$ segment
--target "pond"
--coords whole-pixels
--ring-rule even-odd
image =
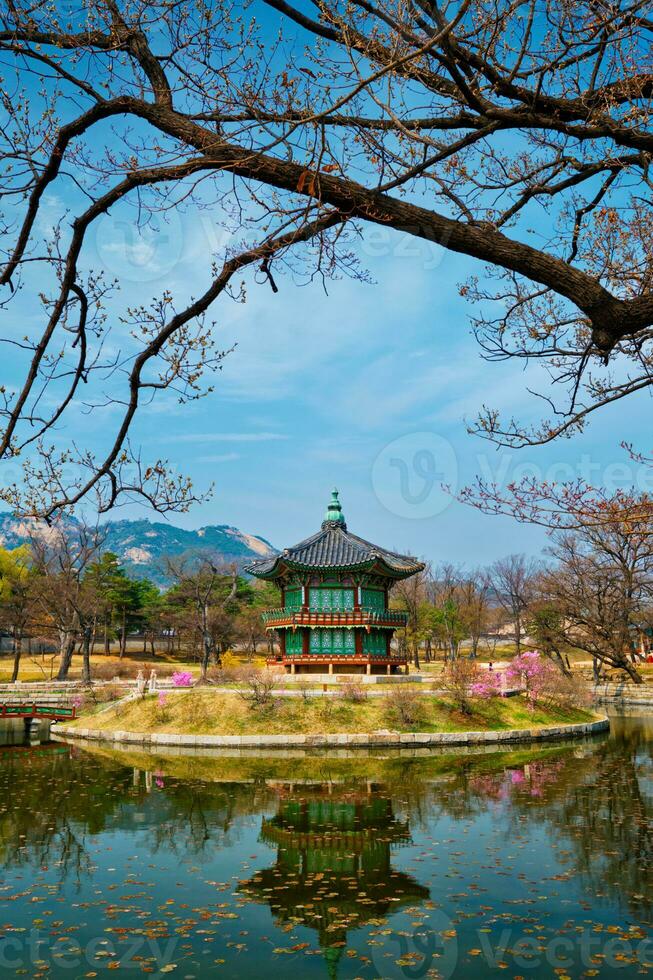
[[[651,919],[653,904],[653,717],[614,717],[610,735],[575,743],[542,743],[509,751],[249,754],[205,752],[189,756],[64,744],[14,745],[7,729],[0,757],[0,976],[56,977],[143,976],[258,978],[273,973],[283,978],[556,977],[635,977],[653,970]]]

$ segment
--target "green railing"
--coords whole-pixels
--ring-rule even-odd
[[[59,704],[36,703],[30,702],[0,702],[0,718],[33,718],[62,719],[75,719],[77,709],[73,706],[63,706]]]

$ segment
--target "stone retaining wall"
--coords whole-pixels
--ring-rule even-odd
[[[599,703],[623,706],[632,706],[653,707],[653,690],[645,685],[637,685],[625,684],[605,684],[594,689],[596,699]]]
[[[464,745],[555,739],[573,736],[584,736],[610,730],[608,718],[591,722],[539,728],[481,732],[425,733],[401,733],[389,731],[379,731],[367,734],[252,735],[240,736],[200,736],[138,733],[119,731],[113,732],[56,725],[53,730],[59,736],[110,742],[128,743],[149,746],[183,746],[191,748],[268,748],[291,747],[313,748],[355,746],[367,747],[378,746],[386,747]]]

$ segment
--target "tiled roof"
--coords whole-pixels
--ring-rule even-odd
[[[246,567],[246,571],[258,577],[273,578],[281,571],[282,567],[335,569],[369,565],[377,562],[385,566],[392,577],[401,578],[408,577],[423,569],[424,565],[414,558],[388,551],[348,532],[345,524],[328,520],[323,523],[320,531],[290,548],[284,549],[279,555],[254,562]]]

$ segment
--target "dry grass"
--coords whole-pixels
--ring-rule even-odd
[[[264,734],[363,733],[386,729],[402,731],[448,732],[467,730],[499,730],[535,727],[592,720],[595,716],[587,710],[562,708],[536,708],[533,712],[521,697],[478,702],[471,715],[461,715],[446,699],[426,696],[420,699],[419,717],[411,724],[402,722],[389,699],[377,698],[355,703],[339,698],[278,698],[269,706],[251,706],[236,695],[193,692],[186,694],[169,693],[162,707],[155,696],[128,703],[91,719],[82,717],[77,724],[80,728],[90,726],[108,732],[120,730],[151,733],[232,735]]]
[[[135,679],[140,669],[149,672],[153,667],[160,678],[168,677],[177,671],[190,671],[196,677],[200,676],[198,662],[157,655],[154,659],[151,655],[143,655],[141,651],[137,652],[131,651],[121,660],[116,654],[107,657],[102,653],[95,653],[91,659],[91,670],[94,680],[111,680],[115,677],[122,679]],[[23,682],[47,681],[56,676],[58,670],[59,658],[58,654],[49,653],[42,655],[24,653],[21,662],[19,680]],[[4,653],[0,658],[0,683],[10,682],[13,666],[13,656]],[[79,680],[82,674],[82,656],[74,655],[69,675],[69,680]],[[230,654],[235,663],[234,667],[251,665],[250,657],[244,654]],[[224,671],[213,669],[210,674],[217,680],[224,675]]]

